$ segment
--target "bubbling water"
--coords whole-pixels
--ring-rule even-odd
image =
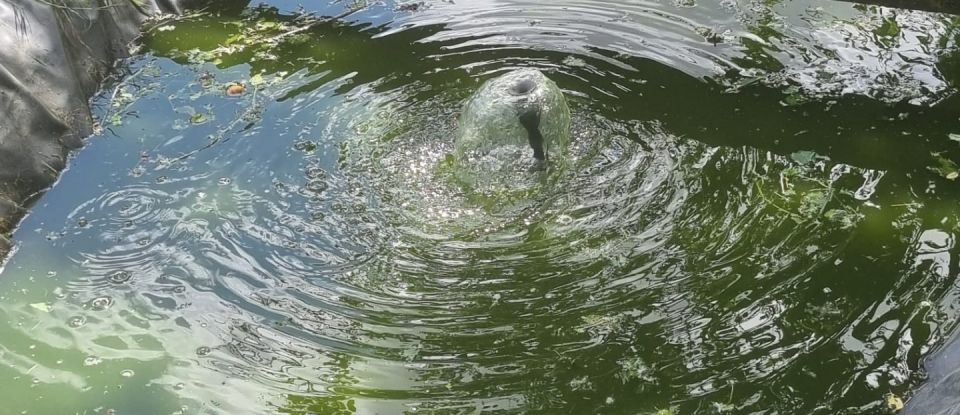
[[[553,81],[536,69],[522,69],[509,72],[486,82],[465,102],[461,116],[454,154],[457,180],[464,186],[483,193],[496,192],[506,187],[533,186],[538,182],[535,176],[529,174],[530,170],[539,170],[544,161],[554,168],[562,168],[570,139],[570,112],[562,92]],[[526,176],[532,180],[517,180],[517,176]],[[529,156],[533,146],[533,157]]]

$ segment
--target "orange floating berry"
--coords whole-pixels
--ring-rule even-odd
[[[245,88],[243,84],[235,83],[231,83],[233,84],[228,85],[226,89],[226,94],[229,96],[240,96],[245,92]]]

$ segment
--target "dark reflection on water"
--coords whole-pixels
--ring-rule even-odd
[[[20,413],[295,413],[769,413],[881,413],[889,394],[904,396],[922,379],[919,360],[955,322],[954,249],[956,189],[938,173],[933,152],[956,157],[957,100],[936,67],[954,45],[949,20],[937,15],[815,3],[627,3],[615,8],[594,2],[373,5],[350,15],[345,23],[316,22],[281,7],[215,11],[154,25],[145,40],[147,55],[130,61],[129,75],[97,99],[104,126],[17,234],[21,246],[0,279],[0,396]],[[574,116],[569,170],[557,171],[535,191],[503,199],[466,193],[454,185],[442,166],[453,142],[460,104],[482,81],[515,67],[538,67],[565,89]],[[891,17],[899,23],[896,35],[873,31]],[[244,83],[245,93],[235,98],[223,93],[229,83]],[[921,29],[933,39],[917,41]]]

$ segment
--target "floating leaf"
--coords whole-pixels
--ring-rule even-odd
[[[256,24],[256,28],[259,30],[268,30],[275,29],[279,27],[279,25],[277,22],[267,21],[261,21]]]
[[[258,73],[259,74],[252,75],[249,81],[251,85],[256,86],[264,85],[265,81],[262,75]]]
[[[243,41],[245,37],[242,33],[238,33],[227,38],[224,43],[226,45],[231,45],[235,43],[241,42]]]
[[[785,177],[792,177],[799,176],[801,172],[800,168],[794,167],[790,167],[785,169],[780,173]]]
[[[199,113],[194,113],[190,118],[191,122],[195,124],[200,124],[206,121],[207,117],[202,113],[197,112]]]
[[[860,216],[859,214],[848,209],[830,209],[823,214],[824,218],[829,221],[839,224],[841,228],[846,229],[853,227]]]
[[[960,143],[960,134],[956,133],[949,133],[948,136],[949,139],[956,142]]]
[[[782,102],[783,105],[788,106],[795,106],[800,105],[805,103],[810,100],[806,96],[799,92],[794,92],[796,93],[791,93],[785,96]]]
[[[953,161],[941,155],[941,153],[930,153],[938,162],[939,166],[935,167],[929,167],[929,169],[937,173],[948,180],[954,180],[960,177],[960,167]]]
[[[52,311],[52,307],[48,304],[46,303],[33,303],[29,306],[37,310],[48,313]]]
[[[902,399],[898,396],[892,393],[888,393],[885,397],[885,403],[888,409],[895,412],[903,409],[904,405]]]
[[[612,329],[619,325],[621,319],[617,316],[604,316],[596,314],[591,314],[586,316],[581,317],[581,319],[585,324],[578,329],[578,331],[582,332],[590,328],[595,328]]]
[[[821,212],[830,199],[828,192],[820,189],[816,189],[803,194],[801,200],[800,208],[798,209],[800,214],[807,217],[815,217]]]
[[[800,164],[806,164],[814,160],[816,153],[812,151],[798,151],[790,154],[790,158],[794,161]]]

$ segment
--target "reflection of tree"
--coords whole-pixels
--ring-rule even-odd
[[[789,106],[790,97],[779,89],[756,84],[744,86],[730,94],[724,78],[703,81],[653,61],[628,57],[595,48],[598,55],[613,56],[626,65],[613,65],[601,60],[589,62],[599,70],[568,75],[564,73],[550,74],[563,88],[581,91],[593,90],[623,91],[621,79],[644,78],[643,84],[628,84],[630,91],[618,94],[617,106],[609,107],[619,119],[658,120],[669,131],[717,145],[746,146],[770,149],[783,154],[806,149],[862,167],[926,171],[930,152],[952,149],[946,139],[954,113],[960,112],[960,98],[952,95],[931,108],[921,108],[907,103],[887,104],[862,96],[811,98]],[[560,64],[568,54],[543,50],[523,50],[489,47],[485,45],[457,47],[456,53],[445,53],[445,48],[465,40],[420,42],[444,29],[439,26],[415,27],[386,36],[376,36],[387,29],[333,22],[315,25],[301,37],[284,40],[269,50],[277,58],[253,60],[253,48],[221,57],[220,67],[250,64],[252,73],[296,72],[302,69],[319,76],[314,81],[288,93],[286,99],[352,74],[351,80],[338,88],[340,94],[364,83],[381,92],[415,84],[432,85],[436,88],[419,88],[409,100],[424,100],[437,93],[437,88],[474,84],[465,68],[476,65],[477,53],[483,53],[482,60],[510,65]],[[192,40],[200,36],[209,51],[237,32],[237,25],[254,25],[261,20],[274,20],[296,24],[294,16],[278,15],[274,9],[258,8],[245,20],[212,17],[178,23],[176,32],[154,32],[148,44],[159,54],[182,59],[175,36]],[[911,131],[913,137],[926,137],[922,140],[903,137],[903,131]],[[623,69],[627,65],[636,70]]]
[[[840,0],[861,4],[866,4],[893,8],[919,10],[942,13],[960,14],[960,2],[953,0]]]
[[[328,392],[322,392],[318,395],[304,395],[288,394],[286,403],[276,410],[279,413],[293,415],[321,414],[326,415],[351,415],[357,413],[356,399],[358,395],[353,385],[357,383],[357,379],[351,375],[351,365],[358,360],[342,352],[337,354],[332,363],[336,368],[329,384],[324,386]]]
[[[938,63],[937,68],[940,74],[955,88],[960,88],[960,17],[954,17],[947,32],[944,37],[940,39],[940,48],[950,48],[951,52],[942,55]]]
[[[774,43],[783,41],[784,35],[775,28],[778,15],[773,9],[782,0],[766,0],[756,5],[754,12],[755,16],[747,25],[747,29],[758,38],[740,36],[739,41],[743,47],[744,56],[731,58],[731,61],[743,68],[752,68],[761,69],[770,73],[776,72],[784,69],[784,64],[770,53],[777,53],[781,52]]]

